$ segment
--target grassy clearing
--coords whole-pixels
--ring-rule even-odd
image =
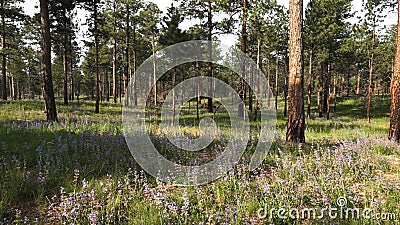
[[[400,220],[400,145],[387,141],[389,98],[375,97],[372,124],[365,124],[365,100],[357,98],[339,98],[337,108],[330,121],[314,117],[306,123],[307,144],[291,146],[283,143],[286,120],[279,110],[277,125],[277,136],[261,168],[253,172],[248,172],[247,161],[254,147],[251,143],[242,161],[228,175],[210,184],[198,187],[174,187],[157,181],[140,170],[133,159],[122,135],[121,106],[112,104],[101,105],[102,114],[93,114],[94,106],[92,102],[73,103],[69,106],[58,106],[60,123],[52,124],[43,121],[43,102],[0,102],[0,158],[0,224],[60,224],[258,224],[324,224],[328,223],[345,224],[392,224],[396,221],[373,218],[345,219],[324,217],[303,219],[280,218],[276,212],[264,219],[258,218],[257,213],[260,208],[275,209],[281,208],[290,209],[337,207],[337,198],[346,197],[347,207],[370,208],[376,213],[397,213],[397,222]],[[181,163],[190,164],[196,154],[186,154],[170,145],[163,135],[158,132],[157,120],[150,127],[153,142],[164,155]],[[184,132],[195,135],[197,131],[194,111],[185,111],[180,123],[189,126]],[[220,138],[203,152],[204,163],[223,150],[224,139]],[[217,124],[226,126],[227,114],[222,111],[215,116]],[[202,110],[201,117],[213,116]],[[252,127],[256,128],[259,122],[253,120]],[[151,108],[153,114],[160,111]]]

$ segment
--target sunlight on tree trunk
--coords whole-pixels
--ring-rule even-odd
[[[372,93],[373,75],[374,54],[374,50],[375,34],[375,17],[374,17],[372,34],[371,53],[369,61],[369,78],[368,93],[367,112],[367,123],[370,124],[371,120],[371,105]]]
[[[390,90],[392,99],[391,102],[390,128],[389,133],[389,139],[395,141],[400,142],[400,6],[398,9],[398,19],[396,43],[397,44],[395,60],[394,71],[391,83],[391,87]],[[400,4],[400,0],[398,2],[399,6]]]
[[[6,70],[6,55],[4,51],[5,51],[6,43],[5,38],[6,40],[6,31],[5,14],[4,1],[6,0],[1,0],[1,16],[2,32],[1,37],[2,55],[1,53],[2,59],[2,96],[3,100],[7,100],[7,92],[6,85],[7,81]]]
[[[312,70],[312,59],[313,51],[311,48],[309,51],[309,77],[308,90],[307,107],[307,118],[310,119],[311,115],[311,107],[313,83],[314,82]]]
[[[290,0],[290,22],[289,49],[290,53],[289,60],[289,85],[288,89],[289,107],[289,112],[286,136],[286,141],[300,143],[305,143],[304,130],[305,122],[304,107],[303,84],[304,86],[303,63],[302,55],[303,53],[303,29],[302,25],[303,17],[303,0]]]

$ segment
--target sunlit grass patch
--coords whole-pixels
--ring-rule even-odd
[[[0,142],[0,224],[17,223],[65,223],[86,224],[95,222],[103,224],[267,224],[302,224],[315,223],[376,224],[374,220],[332,220],[328,218],[309,220],[280,219],[276,215],[271,219],[259,219],[256,212],[262,207],[292,207],[296,208],[334,206],[337,198],[346,197],[349,206],[362,208],[369,207],[382,212],[399,212],[400,192],[400,145],[387,140],[388,119],[386,110],[388,101],[377,96],[382,111],[375,107],[371,124],[366,124],[363,113],[363,100],[351,98],[338,102],[337,109],[330,120],[315,118],[306,121],[306,144],[294,145],[284,143],[286,120],[278,110],[277,133],[265,160],[260,168],[252,172],[248,172],[248,163],[257,142],[259,121],[251,121],[251,140],[243,158],[227,175],[212,183],[198,187],[175,187],[156,180],[140,170],[129,151],[123,136],[121,120],[121,106],[117,104],[105,104],[101,106],[102,114],[93,114],[93,102],[72,103],[68,106],[59,106],[59,123],[44,122],[43,102],[30,101],[3,103],[0,107]],[[223,111],[214,114],[202,109],[199,118],[214,117],[221,131],[207,149],[192,153],[178,149],[169,142],[159,125],[157,117],[148,120],[147,126],[152,142],[163,156],[181,164],[196,165],[211,161],[223,151],[230,133],[227,113]],[[184,108],[181,120],[181,131],[192,140],[201,134],[193,106],[190,111]],[[158,115],[159,109],[149,107],[149,114]],[[284,105],[280,101],[279,110]]]

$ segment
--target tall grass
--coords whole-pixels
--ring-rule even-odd
[[[174,187],[156,180],[141,170],[132,157],[122,135],[121,106],[112,104],[103,104],[101,114],[94,114],[92,102],[71,103],[72,105],[59,107],[60,124],[44,122],[43,103],[31,101],[0,103],[0,152],[0,224],[202,224],[332,224],[359,224],[394,223],[390,221],[370,219],[332,219],[328,217],[311,219],[283,219],[276,215],[261,220],[256,213],[265,206],[269,209],[282,207],[299,209],[313,207],[337,206],[336,199],[343,196],[348,200],[347,207],[370,208],[377,212],[397,213],[400,221],[400,165],[400,145],[386,140],[389,100],[378,98],[373,109],[372,123],[368,125],[364,121],[363,100],[355,98],[340,99],[337,110],[329,121],[315,117],[307,122],[306,135],[308,144],[294,145],[283,143],[286,119],[278,112],[277,136],[262,166],[257,171],[249,172],[247,164],[256,140],[252,141],[242,161],[224,177],[207,185],[196,187]],[[205,162],[213,158],[223,150],[224,142],[223,138],[214,141],[202,154],[203,159],[197,159],[198,155],[185,153],[173,147],[159,130],[157,120],[148,127],[153,142],[162,153],[172,160],[185,164]],[[182,118],[182,123],[187,125],[186,133],[196,136],[198,131],[194,114],[188,111]],[[222,111],[215,116],[217,123],[221,125],[224,133],[227,114]],[[252,121],[252,130],[256,136],[259,122]],[[213,116],[202,111],[201,117]],[[155,115],[159,110],[152,109]]]

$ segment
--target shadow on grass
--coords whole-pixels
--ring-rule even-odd
[[[34,207],[46,205],[46,198],[60,193],[60,187],[64,187],[67,192],[73,192],[76,184],[81,182],[82,178],[89,180],[102,180],[108,175],[115,177],[124,176],[130,168],[139,171],[139,169],[126,145],[123,135],[99,134],[87,131],[78,134],[62,130],[51,131],[51,124],[43,122],[25,123],[13,123],[9,120],[7,124],[0,127],[1,146],[0,171],[0,219],[10,214],[16,215],[12,208],[18,208],[24,211],[38,213],[40,209]]]

